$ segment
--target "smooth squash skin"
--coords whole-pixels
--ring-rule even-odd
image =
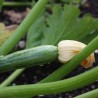
[[[13,53],[8,55],[1,58],[0,59],[0,72],[3,72],[11,70],[16,69],[27,67],[34,66],[38,65],[45,64],[52,61],[56,59],[58,55],[58,51],[56,46],[48,45],[43,45],[45,46],[40,46],[33,48],[20,51],[16,52]]]

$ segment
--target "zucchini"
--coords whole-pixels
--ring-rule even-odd
[[[58,51],[56,46],[48,45],[42,45],[44,46],[39,46],[34,48],[23,50],[16,52],[13,53],[6,56],[2,56],[0,59],[0,72],[3,72],[16,69],[27,67],[34,66],[38,65],[45,64],[52,61],[56,59],[58,55]]]

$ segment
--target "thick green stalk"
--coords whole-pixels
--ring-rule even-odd
[[[32,24],[37,18],[37,17],[42,10],[45,6],[47,4],[48,0],[39,0],[37,3],[28,15],[19,26],[13,34],[0,48],[0,55],[5,55],[9,53],[18,42],[24,35],[28,30],[29,28]]]
[[[98,98],[98,89],[96,89],[88,92],[75,97],[73,98]]]
[[[31,85],[18,86],[14,87],[16,86],[12,87],[14,86],[10,87],[7,87],[0,89],[0,98],[7,98],[5,97],[10,98],[16,98],[24,96],[26,97],[27,96],[32,96],[42,94],[46,94],[44,95],[49,94],[53,94],[62,92],[66,92],[80,88],[94,82],[94,81],[98,79],[98,67],[92,69],[91,70],[86,72],[82,74],[68,79],[55,82],[48,83],[44,83]]]
[[[32,6],[32,3],[30,2],[5,2],[4,1],[3,6]]]

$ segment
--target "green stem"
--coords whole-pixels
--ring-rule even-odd
[[[75,97],[73,98],[98,98],[98,89],[96,89],[88,92]]]
[[[10,98],[16,98],[24,96],[22,95],[28,96],[32,96],[42,94],[46,95],[47,94],[53,94],[62,92],[66,92],[77,89],[92,83],[96,80],[98,79],[98,67],[94,68],[93,69],[82,74],[68,79],[55,82],[48,83],[44,83],[31,85],[27,85],[12,87],[7,87],[0,89],[0,98],[7,98],[5,97]]]
[[[32,6],[32,3],[30,2],[5,2],[4,1],[3,6]]]
[[[17,70],[10,75],[3,83],[1,83],[0,87],[5,87],[9,85],[15,78],[16,80],[16,77],[20,75],[25,69],[19,69]]]
[[[37,3],[28,15],[23,21],[12,35],[0,48],[0,55],[5,55],[9,53],[18,42],[25,34],[28,30],[29,28],[32,24],[37,18],[37,17],[41,11],[42,11],[46,4],[47,4],[48,0],[39,0]]]

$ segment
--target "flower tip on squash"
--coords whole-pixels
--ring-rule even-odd
[[[63,40],[64,41],[60,41],[58,44],[58,55],[59,53],[58,59],[61,63],[65,63],[69,61],[71,59],[78,53],[86,46],[84,43],[78,41],[72,40]],[[91,67],[93,63],[95,60],[94,53],[91,54],[91,55],[84,60],[82,61],[81,66],[86,67],[84,68],[88,68]]]

